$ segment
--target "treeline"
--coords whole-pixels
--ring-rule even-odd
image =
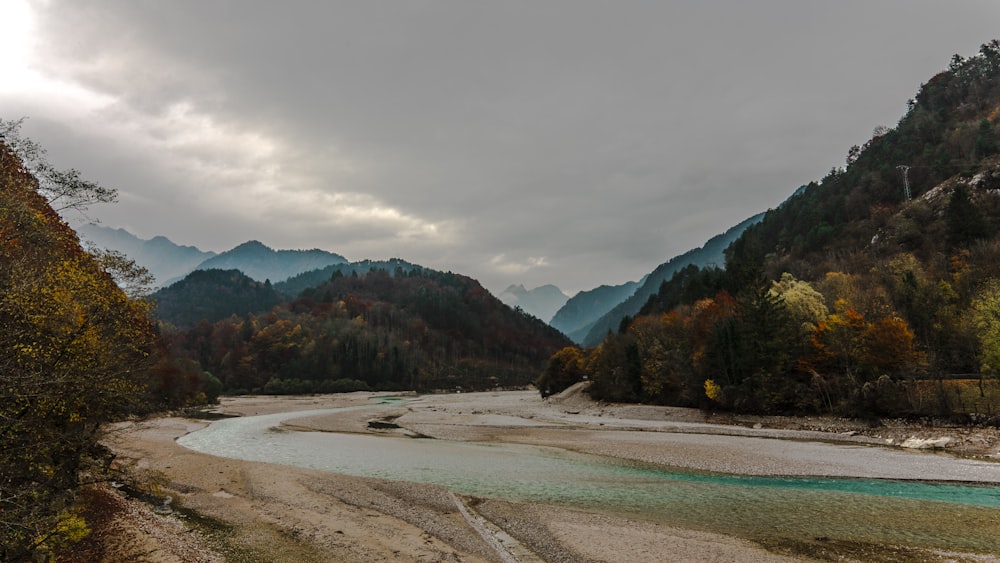
[[[214,322],[202,321],[190,329],[165,332],[173,356],[193,363],[219,380],[225,393],[298,393],[346,391],[364,389],[396,390],[479,389],[528,385],[536,378],[550,354],[569,343],[563,335],[531,316],[509,309],[470,277],[421,269],[405,271],[401,268],[392,274],[384,270],[346,276],[336,272],[325,284],[305,290],[298,298],[257,314],[236,315]]]
[[[863,417],[968,412],[971,405],[944,389],[942,374],[961,373],[973,378],[983,377],[979,367],[994,371],[1000,354],[1000,285],[993,279],[971,284],[959,279],[967,270],[953,272],[948,282],[928,276],[911,257],[901,256],[870,276],[831,272],[815,284],[800,280],[787,273],[778,280],[733,294],[725,289],[663,312],[638,316],[593,349],[564,348],[552,358],[538,384],[543,393],[553,393],[583,379],[591,380],[590,392],[595,398],[612,401],[639,402],[761,413],[795,414],[826,413]],[[919,330],[902,313],[916,294],[926,299],[914,320]],[[993,397],[980,412],[995,415],[999,397]],[[667,289],[685,294],[691,285],[681,284]],[[707,271],[705,278],[718,278],[719,271]],[[1000,259],[1000,245],[993,245],[994,256]],[[712,281],[698,280],[707,291]]]
[[[604,400],[637,401],[765,413],[829,412],[854,416],[971,412],[996,417],[1000,398],[987,393],[1000,366],[1000,281],[1000,163],[997,122],[1000,111],[1000,42],[992,41],[970,59],[954,58],[949,68],[924,85],[895,129],[878,128],[869,143],[849,150],[846,167],[833,169],[823,180],[809,184],[741,236],[726,251],[726,270],[687,268],[662,285],[635,319],[627,319],[599,345],[589,350],[567,348],[553,356],[538,383],[543,393],[555,392],[576,381],[589,378],[591,395]],[[973,382],[971,396],[948,380],[957,376]]]

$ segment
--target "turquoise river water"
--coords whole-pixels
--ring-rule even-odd
[[[185,447],[217,456],[289,465],[343,474],[441,485],[459,494],[571,506],[683,527],[730,534],[762,541],[780,540],[807,541],[819,537],[852,542],[885,543],[1000,554],[1000,486],[953,483],[856,479],[746,476],[689,471],[577,453],[555,448],[508,444],[493,444],[336,433],[287,431],[278,426],[284,421],[342,410],[330,409],[220,420],[177,441]]]

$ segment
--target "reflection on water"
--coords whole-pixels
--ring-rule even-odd
[[[685,527],[734,534],[756,539],[787,538],[798,540],[819,537],[1000,553],[1000,487],[858,479],[756,477],[685,471],[537,446],[472,443],[333,433],[275,431],[280,422],[293,417],[285,413],[220,421],[178,440],[185,447],[219,456],[283,464],[352,475],[437,484],[463,494],[565,505],[620,514]],[[323,410],[295,413],[296,417],[332,412]]]

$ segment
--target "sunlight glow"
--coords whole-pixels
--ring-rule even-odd
[[[0,90],[24,89],[26,84],[39,79],[37,75],[29,69],[29,59],[32,49],[32,33],[34,26],[34,18],[26,0],[6,0],[0,3],[0,21],[4,22],[4,30],[0,37],[0,75],[4,76],[4,80],[0,82]]]
[[[37,40],[36,15],[29,0],[0,0],[0,22],[4,23],[3,33],[0,33],[0,77],[0,96],[10,97],[31,104],[41,104],[43,100],[50,105],[49,111],[59,109],[68,114],[78,114],[98,108],[112,102],[111,98],[86,89],[77,84],[66,82],[37,70],[46,66],[36,53]],[[4,116],[11,119],[16,116]]]

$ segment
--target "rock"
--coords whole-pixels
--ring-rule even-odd
[[[367,422],[367,427],[374,429],[396,429],[400,428],[398,424],[388,421],[384,420],[372,419]]]
[[[920,449],[937,449],[946,447],[954,440],[950,437],[932,438],[921,438],[911,437],[904,441],[900,446],[905,448]]]

